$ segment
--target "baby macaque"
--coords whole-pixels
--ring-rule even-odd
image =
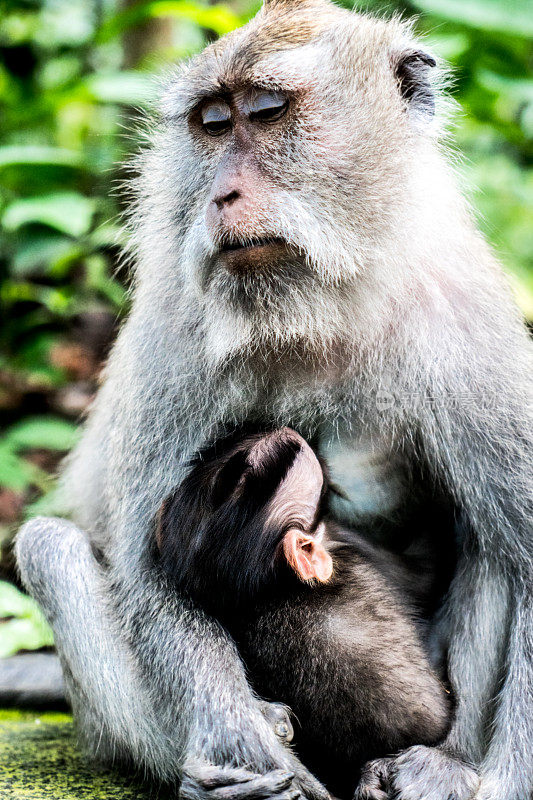
[[[298,754],[339,796],[353,792],[365,761],[389,755],[415,744],[435,745],[446,735],[450,714],[449,699],[426,654],[412,594],[413,576],[398,557],[377,549],[359,536],[334,524],[327,516],[328,473],[304,439],[288,427],[266,434],[235,437],[218,442],[197,457],[188,476],[162,507],[157,530],[160,566],[179,590],[219,620],[235,639],[255,691],[265,699],[285,703],[294,711]]]

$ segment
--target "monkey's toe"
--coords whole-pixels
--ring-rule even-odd
[[[289,709],[284,705],[280,703],[275,703],[264,701],[261,704],[261,710],[264,716],[271,725],[278,738],[284,743],[290,743],[294,737],[294,729],[290,717]]]
[[[473,800],[479,785],[479,777],[475,770],[463,762],[440,749],[421,746],[417,746],[408,749],[395,758],[391,767],[390,784],[390,796],[398,800]]]
[[[389,779],[391,767],[393,763],[393,759],[389,758],[375,760],[367,763],[364,768],[354,796],[354,800],[388,800],[389,796],[388,788],[390,787]]]

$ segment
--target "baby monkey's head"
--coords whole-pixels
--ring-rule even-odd
[[[205,606],[235,605],[273,589],[283,590],[302,583],[327,582],[332,575],[333,563],[327,550],[325,516],[328,487],[327,473],[311,448],[301,436],[288,427],[265,434],[235,435],[215,443],[197,456],[188,475],[172,496],[164,502],[159,515],[156,536],[162,568],[184,592]]]

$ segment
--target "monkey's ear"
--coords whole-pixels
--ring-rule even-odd
[[[315,579],[321,582],[327,582],[331,577],[333,570],[333,565],[331,557],[322,544],[318,542],[311,536],[298,529],[291,529],[285,535],[283,541],[283,551],[288,563],[302,581],[307,581]]]
[[[434,57],[428,53],[421,50],[416,50],[402,53],[396,61],[394,69],[400,92],[403,98],[414,111],[431,117],[435,110],[435,100],[434,93],[430,78],[430,70],[437,65]]]

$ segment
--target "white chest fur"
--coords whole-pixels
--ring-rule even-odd
[[[342,496],[336,495],[332,497],[332,510],[338,520],[351,526],[367,525],[375,521],[390,519],[401,504],[406,492],[406,478],[401,459],[390,452],[382,442],[347,434],[333,435],[324,432],[320,439],[319,450],[328,463],[332,482],[339,489]]]

